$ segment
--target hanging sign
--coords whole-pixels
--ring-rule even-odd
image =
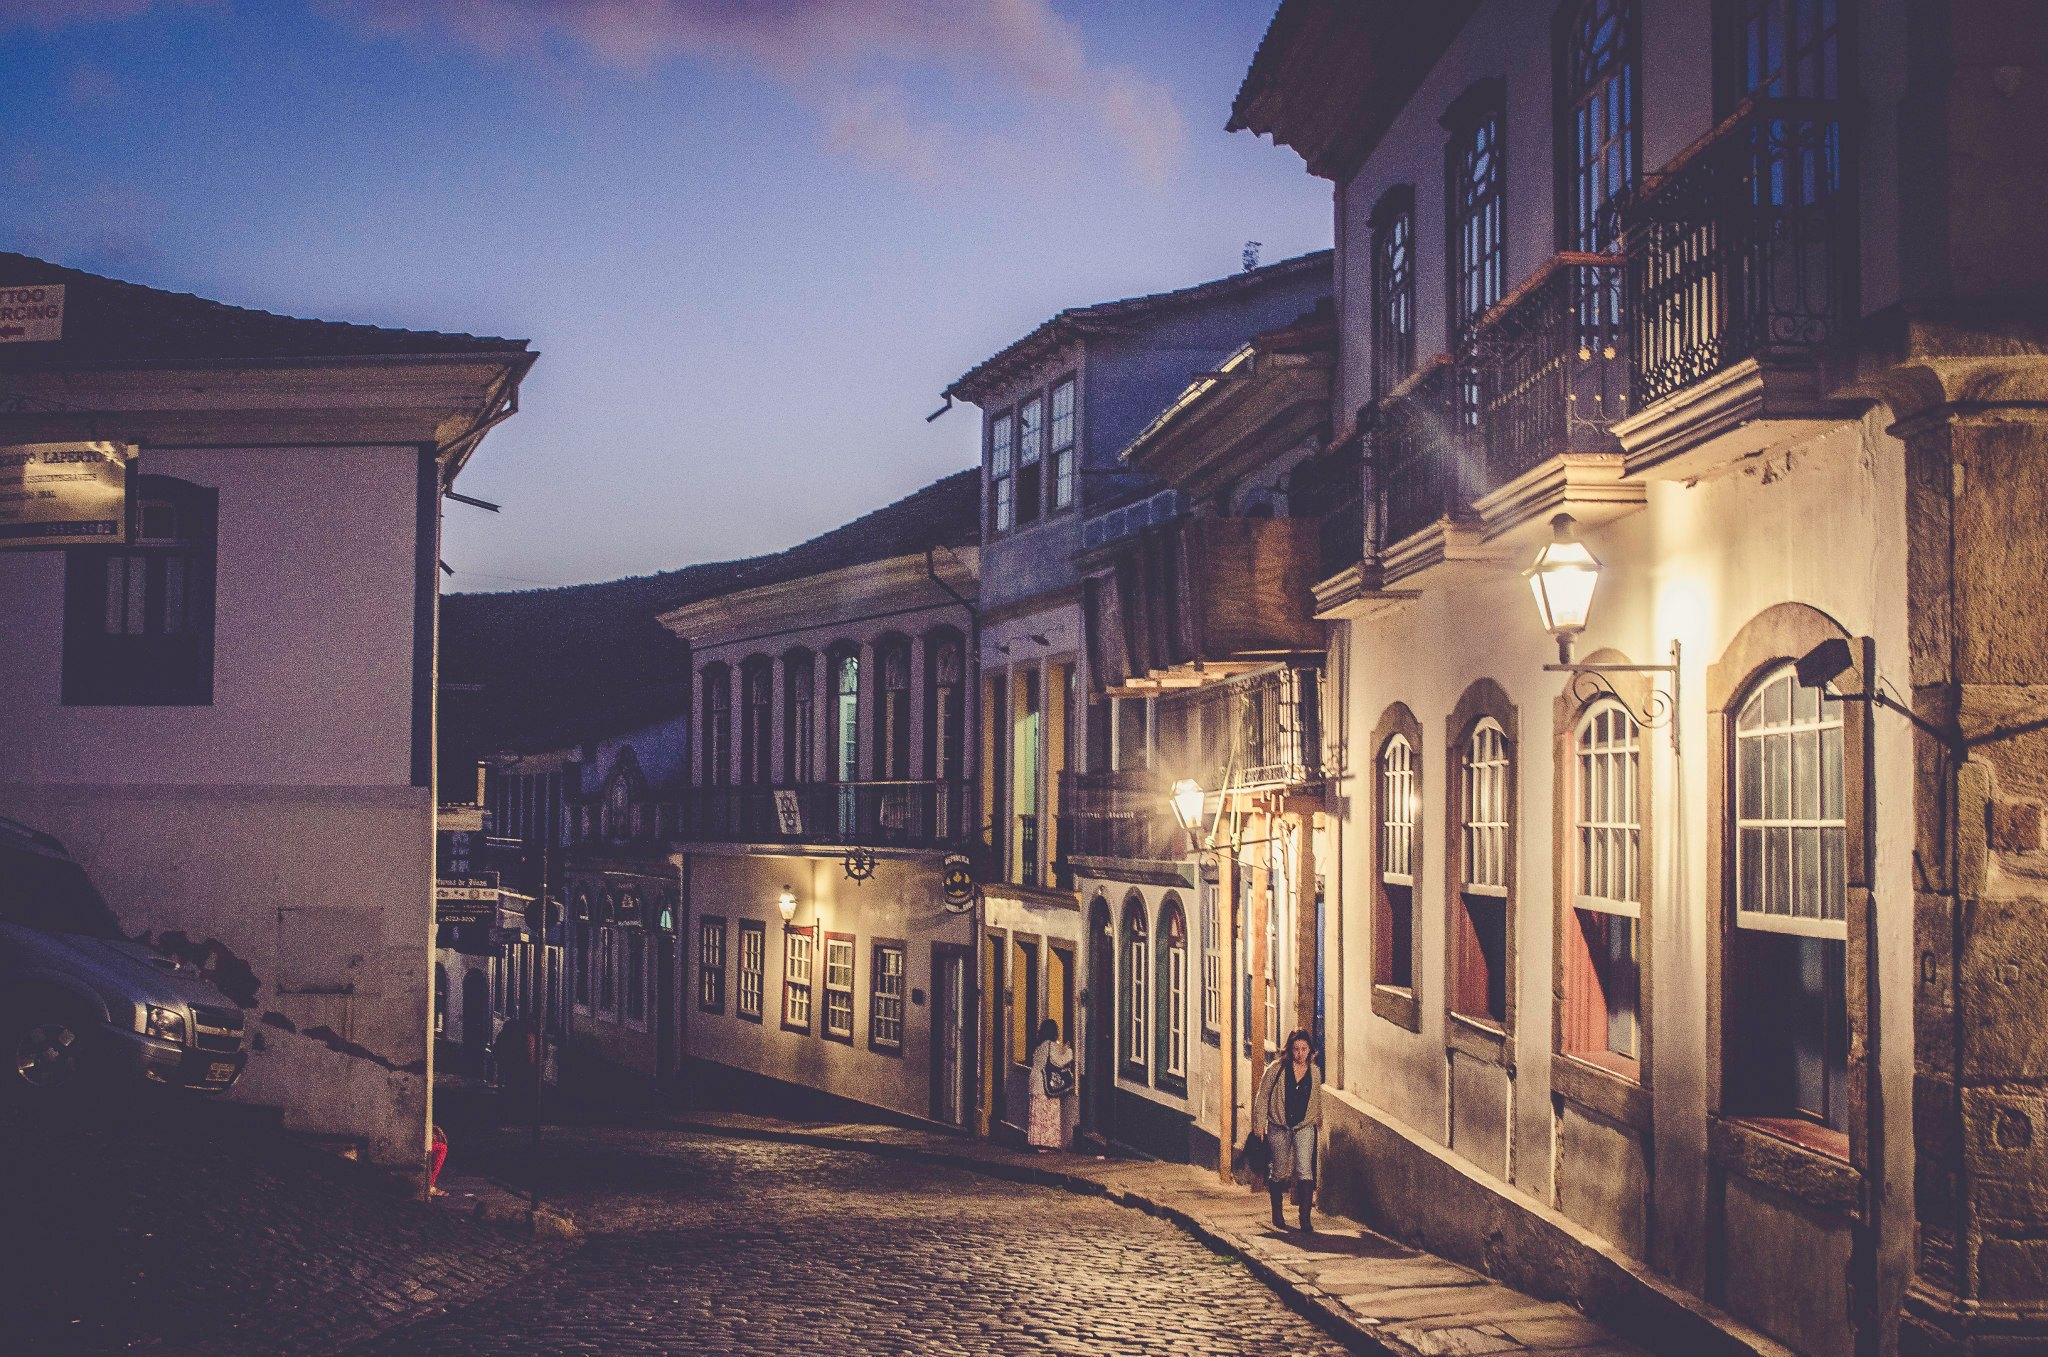
[[[803,834],[803,819],[799,794],[793,789],[774,789],[774,801],[781,834],[796,837]]]
[[[971,860],[965,854],[947,854],[943,861],[941,879],[943,905],[950,912],[960,912],[971,906],[976,894],[976,884],[973,877]]]
[[[0,547],[44,548],[125,543],[128,533],[128,471],[137,449],[132,445],[97,441],[0,446]]]
[[[65,285],[59,285],[0,286],[0,343],[48,342],[62,339]]]

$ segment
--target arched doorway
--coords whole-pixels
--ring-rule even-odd
[[[1106,1140],[1114,1139],[1116,992],[1115,939],[1107,898],[1098,893],[1091,901],[1088,918],[1088,972],[1085,980],[1087,997],[1087,1031],[1083,1070],[1084,1092],[1083,1106],[1084,1130]]]

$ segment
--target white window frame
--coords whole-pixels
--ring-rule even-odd
[[[1609,700],[1595,704],[1581,717],[1575,737],[1573,908],[1640,919],[1644,865],[1641,858],[1641,727],[1621,703]]]
[[[1472,730],[1462,755],[1461,890],[1468,895],[1506,897],[1513,829],[1508,794],[1513,759],[1504,729],[1491,717],[1481,717]]]
[[[998,534],[1012,531],[1016,525],[1015,497],[1017,464],[1016,421],[1014,411],[1006,410],[991,416],[989,422],[989,455],[991,498],[991,531]]]
[[[852,936],[838,937],[828,935],[824,940],[824,989],[825,995],[824,1034],[833,1038],[851,1041],[853,1037],[855,1001],[854,997],[856,940]],[[843,1005],[844,1025],[839,1025],[835,1020]],[[835,978],[843,960],[843,981]]]
[[[1382,811],[1380,864],[1382,882],[1412,888],[1416,877],[1413,849],[1416,806],[1416,783],[1413,748],[1405,735],[1395,734],[1388,739],[1381,753]]]
[[[1798,683],[1795,669],[1787,663],[1767,671],[1754,684],[1736,714],[1731,765],[1733,776],[1729,805],[1735,863],[1736,926],[1753,930],[1847,941],[1847,816],[1845,769],[1847,731],[1840,698],[1830,689],[1817,692]],[[1789,909],[1796,906],[1798,845],[1812,838],[1819,916],[1755,909],[1743,896],[1751,834],[1760,849],[1770,833],[1786,834],[1784,892]],[[1813,751],[1814,815],[1797,815],[1799,746],[1810,736]],[[1744,815],[1745,744],[1757,746],[1759,815]],[[1768,691],[1789,684],[1786,722],[1773,725],[1762,712]],[[1783,748],[1782,815],[1768,814],[1773,793],[1771,747]],[[1838,869],[1834,917],[1829,917],[1827,837],[1834,831]],[[1836,815],[1828,816],[1829,775],[1827,734],[1834,733],[1833,786]],[[1815,694],[1816,715],[1801,715],[1806,694]],[[1768,852],[1758,867],[1759,877],[1769,863]]]
[[[759,1022],[764,1016],[765,982],[765,949],[766,925],[749,926],[753,921],[742,920],[739,927],[739,950],[735,981],[735,1012],[737,1016]]]
[[[906,947],[895,944],[877,944],[871,983],[870,1044],[883,1049],[901,1050],[903,1045],[904,1015],[904,985],[907,967]]]
[[[808,1031],[811,1026],[815,939],[810,929],[784,928],[785,948],[782,1017],[784,1026]]]
[[[1222,955],[1218,945],[1221,926],[1219,915],[1220,883],[1205,882],[1201,884],[1202,966],[1203,1005],[1202,1014],[1204,1033],[1217,1034],[1220,1018],[1222,983]]]
[[[728,925],[724,919],[700,918],[698,960],[699,982],[698,1005],[701,1012],[723,1013],[725,1006],[726,932]],[[715,978],[717,994],[714,1002],[709,992]]]
[[[1078,476],[1077,457],[1078,399],[1076,378],[1070,376],[1054,384],[1050,391],[1048,427],[1051,450],[1051,479],[1050,510],[1057,511],[1073,506]],[[1063,397],[1066,409],[1063,416],[1061,409]]]
[[[1167,949],[1167,1025],[1164,1073],[1169,1077],[1185,1079],[1187,1070],[1187,952],[1184,925],[1180,944],[1174,945],[1169,938]]]
[[[1151,1062],[1148,1046],[1150,1034],[1147,1007],[1150,990],[1147,980],[1147,968],[1150,963],[1148,937],[1132,936],[1127,933],[1125,938],[1126,960],[1128,971],[1125,997],[1128,1009],[1126,1020],[1130,1047],[1124,1062],[1127,1067],[1150,1068]]]

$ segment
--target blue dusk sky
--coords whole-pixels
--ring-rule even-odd
[[[131,281],[294,315],[532,339],[541,353],[516,418],[489,436],[459,488],[505,505],[501,516],[451,504],[445,546],[453,590],[524,588],[605,579],[779,549],[877,507],[975,459],[979,419],[970,406],[926,424],[947,382],[1063,307],[1186,285],[1233,271],[1249,239],[1268,262],[1329,244],[1330,196],[1291,153],[1221,127],[1274,4],[1266,0],[0,0],[0,158],[11,190],[0,198],[0,246]]]

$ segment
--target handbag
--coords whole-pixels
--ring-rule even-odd
[[[1270,1167],[1270,1148],[1263,1137],[1248,1134],[1239,1155],[1239,1162],[1253,1192],[1265,1191],[1267,1175]]]
[[[1043,1078],[1045,1093],[1048,1098],[1061,1098],[1072,1092],[1074,1085],[1074,1072],[1072,1060],[1061,1065],[1048,1060],[1044,1068]]]

